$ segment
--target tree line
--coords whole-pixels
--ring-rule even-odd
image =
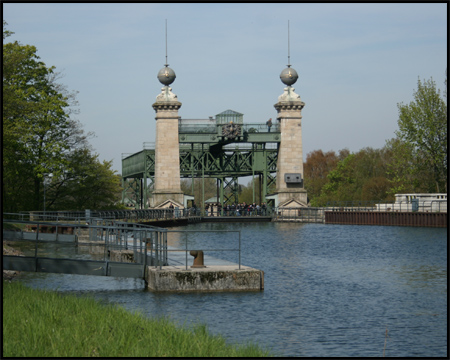
[[[395,133],[396,137],[386,141],[385,146],[379,149],[364,148],[355,153],[350,153],[346,148],[337,153],[330,151],[325,153],[321,150],[315,150],[308,154],[304,166],[305,187],[312,206],[324,206],[328,203],[340,201],[394,201],[396,193],[434,193],[447,192],[447,80],[445,76],[445,89],[442,97],[433,79],[425,80],[418,79],[417,88],[413,94],[414,100],[407,104],[397,103],[399,113],[398,129]]]
[[[76,91],[70,91],[60,81],[62,74],[53,66],[48,67],[39,57],[35,46],[21,44],[17,41],[4,42],[13,32],[6,29],[7,22],[3,21],[3,110],[2,203],[4,212],[51,210],[80,210],[88,208],[103,209],[121,207],[121,177],[111,169],[112,161],[100,161],[88,142],[95,134],[83,132],[82,125],[75,117],[79,112]]]

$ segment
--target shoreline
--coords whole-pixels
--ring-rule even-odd
[[[12,247],[7,241],[3,241],[3,255],[7,255],[24,256],[24,254],[20,251]],[[3,270],[3,279],[12,282],[10,281],[16,278],[20,275],[20,272],[15,270]]]

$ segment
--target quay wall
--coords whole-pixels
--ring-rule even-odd
[[[239,270],[234,266],[211,266],[203,268],[197,268],[185,270],[185,267],[165,266],[158,268],[147,266],[145,277],[148,289],[153,291],[174,292],[217,291],[260,291],[264,290],[264,273],[263,271],[243,266]]]
[[[348,211],[325,211],[325,224],[338,224],[361,225],[373,225],[396,226],[438,227],[447,227],[447,213],[435,213],[413,212],[400,212],[364,211],[356,211],[352,212]]]

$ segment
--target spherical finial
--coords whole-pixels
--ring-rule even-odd
[[[176,77],[175,72],[170,68],[169,68],[167,64],[166,64],[164,68],[161,69],[158,73],[157,77],[158,79],[162,84],[167,86],[173,83]]]
[[[294,84],[297,81],[298,77],[297,71],[289,67],[291,66],[289,64],[288,67],[281,72],[280,77],[281,80],[284,84],[289,86]]]

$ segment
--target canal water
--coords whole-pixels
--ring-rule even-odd
[[[230,343],[256,342],[272,350],[276,356],[335,357],[355,357],[382,356],[384,347],[386,357],[447,357],[447,228],[431,228],[277,223],[202,223],[179,228],[181,230],[240,230],[242,246],[242,264],[265,271],[265,290],[261,292],[209,293],[153,293],[144,289],[143,280],[87,276],[26,273],[21,279],[34,288],[56,289],[62,292],[91,295],[105,302],[118,304],[132,311],[139,311],[149,317],[168,317],[181,325],[189,326],[198,322],[205,323],[211,333],[223,335]],[[211,246],[211,241],[227,243],[227,233],[212,236],[205,231],[189,237],[189,243],[203,249]],[[229,251],[222,254],[223,259],[237,262],[237,253]],[[174,237],[171,242],[183,247],[183,236]]]

